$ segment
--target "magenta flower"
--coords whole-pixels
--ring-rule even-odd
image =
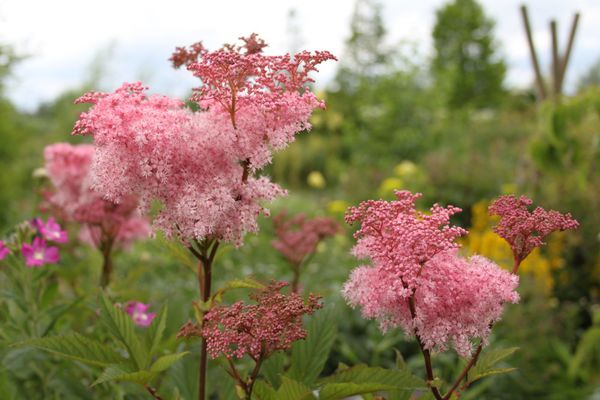
[[[57,243],[66,243],[68,240],[67,232],[61,228],[61,226],[57,223],[53,217],[49,217],[45,224],[40,218],[35,218],[33,224],[34,226],[45,239]]]
[[[553,232],[579,228],[579,224],[569,213],[565,214],[553,210],[547,211],[541,207],[536,207],[532,212],[528,209],[532,204],[532,200],[524,196],[518,197],[511,195],[498,197],[489,207],[489,214],[500,216],[500,221],[494,229],[496,233],[506,240],[510,244],[515,260],[515,273],[519,263],[525,259],[533,249],[544,245],[544,238]]]
[[[9,253],[10,255],[10,250],[1,239],[0,241],[0,260],[3,260]]]
[[[58,248],[53,246],[47,246],[46,241],[39,237],[34,237],[32,244],[26,243],[22,244],[21,253],[25,258],[27,267],[40,267],[46,264],[54,264],[58,262],[60,258]]]
[[[128,302],[125,308],[126,313],[132,317],[133,322],[137,325],[141,327],[149,327],[156,315],[156,313],[151,313],[147,312],[150,305],[139,302]]]

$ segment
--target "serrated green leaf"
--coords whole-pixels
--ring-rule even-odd
[[[313,394],[311,389],[300,382],[296,381],[285,376],[282,376],[282,383],[276,393],[276,400],[315,400],[316,398]]]
[[[153,320],[146,333],[146,347],[150,356],[152,356],[156,351],[162,339],[166,326],[168,307],[166,303],[158,312]]]
[[[120,309],[114,306],[107,297],[103,294],[100,299],[101,311],[100,316],[104,323],[109,329],[112,334],[125,346],[134,363],[137,370],[144,370],[147,366],[149,358],[149,354],[147,350],[143,348],[141,342],[135,333],[133,322],[130,316]]]
[[[326,310],[312,317],[307,326],[307,336],[305,340],[296,342],[292,347],[291,358],[290,362],[291,366],[286,375],[290,378],[298,381],[310,386],[315,382],[324,367],[336,337],[337,327],[333,316],[331,310]]]
[[[401,370],[405,369],[407,367],[406,364],[406,363],[402,354],[398,349],[394,349],[396,356],[396,367]]]
[[[393,386],[399,389],[411,390],[427,388],[426,383],[421,379],[413,375],[407,370],[396,370],[386,369],[379,367],[369,367],[365,365],[358,365],[341,371],[320,380],[318,384],[323,385],[333,383],[379,383]]]
[[[252,399],[257,400],[277,400],[277,395],[275,389],[270,385],[266,382],[262,380],[257,380],[254,385],[252,392]]]
[[[104,370],[100,376],[91,386],[95,386],[101,383],[112,381],[125,381],[132,382],[144,385],[148,384],[150,381],[158,375],[158,372],[145,371],[141,371],[131,372],[122,366],[113,365],[108,367]]]
[[[160,237],[157,242],[164,248],[178,261],[183,265],[189,269],[194,273],[198,272],[197,271],[198,262],[193,255],[178,242],[164,238],[165,237]]]
[[[351,396],[397,389],[397,387],[395,386],[379,383],[357,383],[345,382],[343,383],[337,383],[325,384],[319,392],[319,400],[337,400],[344,399]]]
[[[175,353],[171,354],[160,357],[153,363],[150,369],[151,372],[158,372],[163,371],[169,368],[183,357],[190,353],[186,351],[187,352]]]
[[[68,334],[70,335],[32,339],[14,344],[13,346],[33,346],[58,355],[64,357],[83,362],[87,364],[105,367],[112,364],[126,362],[127,360],[108,347],[92,339],[87,338],[77,333]]]
[[[513,348],[500,349],[496,349],[483,352],[480,356],[475,366],[471,370],[468,375],[469,382],[473,382],[486,376],[500,373],[508,372],[514,369],[506,368],[500,369],[493,366],[518,350],[518,347],[511,347]],[[491,371],[499,371],[494,373],[488,373]]]
[[[281,376],[284,372],[285,358],[285,354],[282,352],[275,352],[263,363],[261,369],[261,373],[267,380],[275,389],[279,387],[281,383]]]

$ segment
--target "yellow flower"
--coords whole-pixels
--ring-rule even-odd
[[[381,184],[378,190],[379,196],[384,197],[388,196],[393,194],[394,190],[398,190],[402,188],[403,184],[402,179],[394,177],[390,177],[385,179]]]
[[[321,172],[317,171],[313,171],[308,174],[307,181],[308,185],[312,187],[317,189],[321,189],[325,187],[326,186],[326,182],[324,177]]]
[[[327,210],[329,213],[338,215],[339,214],[344,214],[349,205],[346,201],[342,200],[335,200],[330,202],[329,202],[327,206]]]

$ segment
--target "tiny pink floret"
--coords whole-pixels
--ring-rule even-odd
[[[56,221],[53,217],[49,217],[45,224],[41,219],[37,218],[34,221],[33,225],[44,238],[49,241],[57,243],[66,243],[68,240],[68,236],[66,231],[62,229],[60,225]]]

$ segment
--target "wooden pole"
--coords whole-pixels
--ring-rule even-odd
[[[564,55],[561,60],[560,71],[559,89],[562,93],[562,88],[566,71],[570,58],[575,37],[578,25],[580,14],[576,13],[574,16],[572,26],[571,24],[571,29],[566,50]]]
[[[552,64],[551,68],[552,72],[553,90],[553,97],[556,99],[561,95],[559,86],[560,78],[560,72],[561,64],[558,48],[557,28],[557,24],[555,20],[550,20],[550,29],[552,46],[551,51],[551,56]]]
[[[539,100],[541,101],[545,100],[547,96],[545,87],[539,64],[538,59],[533,40],[526,6],[522,4],[521,8],[521,13],[530,51],[530,55],[535,74],[536,84],[538,91]]]

